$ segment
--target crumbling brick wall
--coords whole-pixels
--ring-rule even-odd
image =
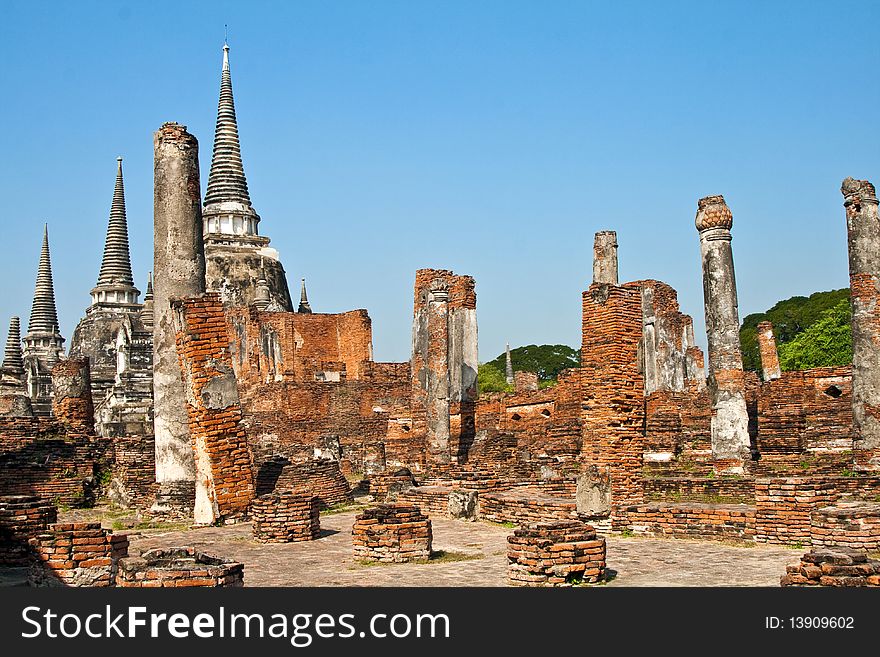
[[[98,438],[92,433],[72,430],[56,418],[0,418],[0,495],[37,495],[60,504],[81,506],[92,502],[97,492],[99,471],[108,449],[107,441]]]
[[[172,301],[176,314],[176,341],[186,398],[186,405],[196,464],[196,522],[210,523],[243,515],[254,496],[254,480],[250,455],[240,407],[236,381],[227,345],[226,322],[219,294],[208,293],[198,297]]]

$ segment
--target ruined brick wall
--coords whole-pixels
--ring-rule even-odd
[[[806,452],[842,452],[850,449],[853,423],[852,417],[852,386],[851,367],[828,367],[801,371],[783,372],[781,377],[761,384],[757,397],[758,424],[757,443],[762,454],[800,454]]]
[[[46,500],[34,495],[0,495],[0,565],[26,565],[30,559],[32,551],[28,541],[38,534],[47,530],[49,525],[57,520],[57,507]]]
[[[363,379],[334,382],[311,381],[307,382],[283,381],[241,387],[241,401],[250,444],[255,451],[267,451],[285,454],[293,460],[310,459],[326,435],[338,435],[343,457],[352,472],[362,472],[366,446],[379,442],[385,442],[386,459],[390,462],[420,470],[422,456],[418,438],[413,439],[409,417],[409,395],[411,390],[408,363],[364,363],[361,369]]]
[[[81,506],[94,500],[98,484],[97,477],[103,460],[107,457],[108,445],[107,441],[99,439],[92,433],[81,432],[70,429],[54,418],[0,418],[0,495],[36,495],[60,504]]]
[[[356,310],[338,314],[265,312],[240,307],[227,309],[226,319],[233,365],[240,384],[257,384],[270,381],[290,381],[305,382],[321,380],[361,379],[362,362],[372,360],[372,344],[371,321],[366,310]]]
[[[538,375],[534,372],[516,371],[514,374],[514,384],[516,393],[521,393],[533,391],[537,391],[539,386],[538,381]]]
[[[227,344],[226,322],[219,294],[208,293],[198,297],[172,301],[176,316],[176,341],[185,392],[185,399],[196,464],[196,522],[210,523],[243,515],[254,496],[254,480],[235,377]]]
[[[585,466],[593,466],[610,477],[612,507],[618,509],[643,502],[641,479],[644,445],[644,378],[638,367],[638,354],[642,336],[642,309],[641,288],[637,282],[621,286],[593,285],[583,293],[582,351],[582,376],[581,380],[583,437],[581,458]]]

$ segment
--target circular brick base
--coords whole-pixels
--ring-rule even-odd
[[[50,523],[54,523],[57,518],[57,508],[48,501],[32,495],[13,495],[0,497],[0,565],[20,565],[28,563],[31,551],[27,541],[40,533],[46,531]]]
[[[253,522],[253,536],[256,541],[267,543],[283,543],[316,540],[320,535],[320,498],[309,493],[286,490],[262,495],[252,500],[251,515]]]
[[[199,587],[243,587],[243,564],[201,553],[190,547],[148,550],[139,557],[120,558],[116,582],[117,587],[130,588]]]
[[[581,583],[597,583],[605,579],[606,547],[604,538],[598,538],[595,529],[589,525],[576,520],[532,524],[518,529],[508,539],[508,584],[515,586],[570,586]]]
[[[396,563],[430,558],[432,545],[432,525],[428,517],[422,514],[418,506],[398,504],[387,504],[367,509],[356,517],[352,532],[355,558],[375,561]]]

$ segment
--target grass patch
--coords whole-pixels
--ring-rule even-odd
[[[481,519],[480,521],[492,526],[501,527],[509,529],[514,529],[520,526],[516,523],[510,522],[497,522],[485,519]]]
[[[666,493],[652,493],[645,497],[647,501],[672,503],[686,503],[725,504],[739,504],[754,505],[754,500],[744,496],[735,496],[704,493],[695,493],[685,494],[677,491]]]
[[[149,530],[182,531],[189,529],[191,525],[186,522],[158,522],[154,521],[140,522],[128,522],[115,519],[112,523],[112,529],[116,531],[123,530]]]

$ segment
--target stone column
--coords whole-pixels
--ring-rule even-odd
[[[757,338],[762,366],[763,380],[768,381],[777,379],[781,377],[781,370],[779,360],[777,347],[773,330],[772,322],[766,321],[757,324]]]
[[[427,329],[428,335],[427,423],[426,432],[427,461],[436,465],[448,464],[451,459],[449,446],[450,430],[450,414],[449,350],[449,317],[447,285],[442,281],[438,281],[429,289]]]
[[[743,473],[750,458],[750,443],[739,333],[738,305],[731,242],[732,214],[721,195],[699,199],[695,225],[699,231],[702,261],[705,317],[708,342],[709,376],[708,382],[713,408],[711,423],[711,443],[715,472],[737,474]]]
[[[865,471],[880,471],[880,220],[878,216],[878,202],[874,185],[867,181],[846,178],[842,185],[847,224],[852,317],[853,365],[853,387],[852,398],[854,422],[853,451],[855,469]]]
[[[618,285],[618,262],[617,253],[618,245],[615,231],[601,231],[595,233],[593,263],[593,282],[599,284]]]
[[[175,497],[180,490],[193,489],[195,475],[193,451],[190,436],[184,390],[176,346],[175,324],[169,299],[196,296],[205,291],[205,266],[202,231],[198,146],[197,139],[186,131],[186,127],[175,123],[164,123],[154,137],[154,353],[153,370],[156,465],[156,478],[160,485],[159,500]]]

